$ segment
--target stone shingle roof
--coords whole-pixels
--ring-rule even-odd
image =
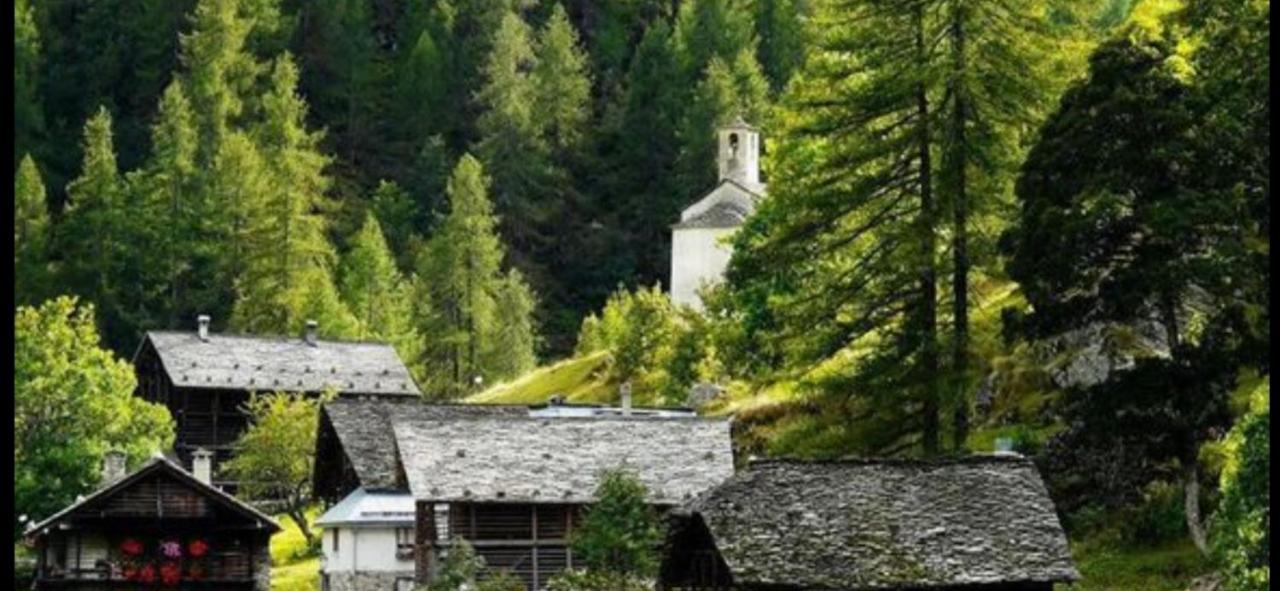
[[[948,461],[852,461],[830,462],[773,461],[753,463],[749,468],[685,507],[703,520],[737,584],[851,590],[1022,582],[1069,581],[1079,579],[1053,505],[1033,463],[1019,456],[982,456]]]
[[[736,228],[744,222],[751,212],[739,204],[731,202],[722,202],[714,205],[705,211],[672,226],[675,229],[686,229],[703,228],[707,229],[720,228]]]
[[[417,499],[437,501],[591,503],[600,474],[607,469],[623,469],[633,472],[647,486],[651,503],[673,505],[690,499],[729,477],[733,471],[729,420],[680,418],[635,420],[595,418],[507,419],[480,418],[456,420],[394,420],[395,437],[411,492]]]
[[[389,344],[342,342],[319,340],[313,345],[296,338],[210,334],[204,341],[194,332],[152,331],[147,333],[147,338],[158,354],[167,374],[176,386],[261,391],[319,392],[333,386],[339,392],[418,397],[420,392],[404,364]]]
[[[75,502],[40,522],[31,524],[26,531],[27,536],[39,536],[78,510],[99,503],[132,486],[154,472],[165,472],[217,503],[228,508],[254,522],[256,526],[271,532],[280,531],[280,525],[273,519],[254,507],[198,479],[189,472],[164,456],[157,454],[128,475],[106,484],[87,496],[78,498]]]
[[[396,444],[391,423],[395,419],[449,419],[478,416],[498,416],[512,418],[522,418],[528,415],[528,407],[470,404],[437,405],[425,403],[418,399],[403,400],[386,398],[376,399],[354,398],[341,398],[325,403],[323,411],[334,430],[363,487],[374,489],[390,489],[396,485]]]

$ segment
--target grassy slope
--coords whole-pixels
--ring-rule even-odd
[[[567,359],[545,367],[539,368],[514,381],[498,384],[469,398],[468,402],[485,403],[531,404],[545,402],[553,394],[565,394],[568,402],[591,403],[612,402],[616,387],[605,376],[606,353],[600,352],[583,357]]]
[[[271,538],[272,575],[271,580],[271,591],[319,591],[320,556],[304,556],[305,540],[297,526],[286,515],[275,516],[283,529]],[[318,516],[318,511],[314,509],[307,513],[308,521],[314,521]],[[313,534],[319,535],[320,531],[312,527]]]

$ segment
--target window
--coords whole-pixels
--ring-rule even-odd
[[[331,543],[332,549],[335,553],[339,551],[339,529],[335,529],[332,530],[332,539]]]
[[[414,528],[403,527],[395,529],[396,547],[396,558],[403,560],[408,560],[413,558],[414,549],[415,545],[414,540]]]

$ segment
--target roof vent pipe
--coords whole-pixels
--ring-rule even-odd
[[[103,463],[102,480],[101,484],[105,486],[123,478],[126,474],[126,454],[122,451],[117,449],[113,449],[106,452]]]
[[[304,339],[307,344],[313,346],[317,345],[318,322],[314,320],[306,320],[306,327],[304,335]]]
[[[631,385],[629,381],[623,383],[620,388],[620,404],[623,416],[630,416],[632,408]]]
[[[201,448],[193,451],[192,456],[192,475],[199,481],[208,485],[212,485],[212,471],[213,453],[205,449]]]
[[[199,340],[206,342],[208,341],[209,333],[210,316],[202,314],[197,317],[198,331]]]

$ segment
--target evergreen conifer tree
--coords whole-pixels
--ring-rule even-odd
[[[344,302],[359,324],[358,337],[362,340],[374,340],[392,343],[402,359],[417,359],[421,353],[420,340],[413,326],[410,302],[410,286],[401,274],[376,217],[368,212],[363,226],[352,239],[349,251],[344,255],[340,269],[340,290]]]
[[[48,246],[50,227],[46,191],[38,169],[29,153],[22,160],[15,177],[14,197],[15,249],[14,293],[15,305],[29,305],[41,301],[49,286]]]

